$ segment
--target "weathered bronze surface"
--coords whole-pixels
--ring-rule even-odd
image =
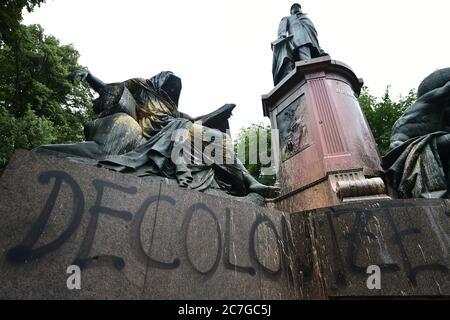
[[[411,105],[394,125],[391,138],[390,151],[383,159],[383,166],[386,170],[385,176],[392,196],[400,198],[450,198],[449,166],[450,156],[450,68],[435,71],[422,81],[419,87],[417,101]]]
[[[263,185],[250,175],[234,153],[230,137],[224,132],[229,129],[228,120],[235,105],[229,104],[205,116],[194,118],[178,111],[178,102],[182,86],[181,80],[171,72],[163,72],[149,79],[135,78],[119,83],[106,84],[86,70],[81,70],[70,74],[71,79],[80,78],[87,81],[91,87],[99,93],[99,97],[94,102],[94,110],[99,117],[85,126],[86,142],[64,145],[47,145],[36,148],[35,152],[67,158],[74,161],[103,166],[116,171],[131,173],[140,176],[157,175],[171,179],[176,179],[180,187],[189,188],[202,191],[212,188],[219,189],[236,196],[244,196],[250,193],[256,193],[264,197],[272,197],[276,195],[278,188]],[[206,148],[213,151],[207,154]]]
[[[277,85],[288,73],[294,69],[296,61],[307,61],[313,58],[328,55],[319,45],[318,36],[315,26],[306,14],[302,12],[301,5],[297,3],[291,6],[291,15],[283,18],[279,24],[278,35],[278,40],[272,42],[273,58],[273,64],[272,69],[274,84]]]

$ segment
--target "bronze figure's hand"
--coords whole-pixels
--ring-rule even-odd
[[[89,71],[86,69],[82,69],[70,73],[68,77],[71,82],[73,82],[78,78],[82,81],[84,81],[87,77],[89,75]]]

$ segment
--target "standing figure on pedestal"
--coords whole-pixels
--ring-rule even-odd
[[[295,61],[306,61],[316,57],[327,55],[319,45],[317,32],[313,23],[302,10],[300,4],[296,3],[291,6],[291,15],[282,19],[279,26],[278,33],[278,40],[272,43],[272,47],[274,55],[273,60],[273,74],[274,84],[277,85],[288,73],[294,69]]]

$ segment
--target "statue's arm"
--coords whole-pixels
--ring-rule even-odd
[[[71,73],[70,72],[69,79],[73,82],[76,78],[80,78],[81,81],[86,80],[86,81],[92,89],[99,93],[106,85],[106,83],[105,83],[93,75],[90,71],[86,69],[81,69],[83,70],[78,70]]]
[[[285,38],[287,36],[288,26],[288,18],[286,17],[284,17],[281,21],[279,25],[278,32],[278,38]]]
[[[200,117],[195,118],[185,113],[181,112],[179,112],[179,117],[182,118],[189,120],[193,122],[197,121]]]
[[[93,75],[89,72],[89,73],[86,78],[86,80],[91,87],[93,89],[97,92],[100,92],[106,85],[105,83]]]

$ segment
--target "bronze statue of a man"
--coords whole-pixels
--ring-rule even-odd
[[[274,55],[273,64],[273,69],[274,85],[278,84],[294,67],[295,61],[306,61],[316,57],[327,55],[319,45],[317,32],[313,23],[302,10],[301,5],[295,2],[292,6],[290,11],[291,15],[283,18],[280,23],[278,31],[278,40],[272,43]]]

